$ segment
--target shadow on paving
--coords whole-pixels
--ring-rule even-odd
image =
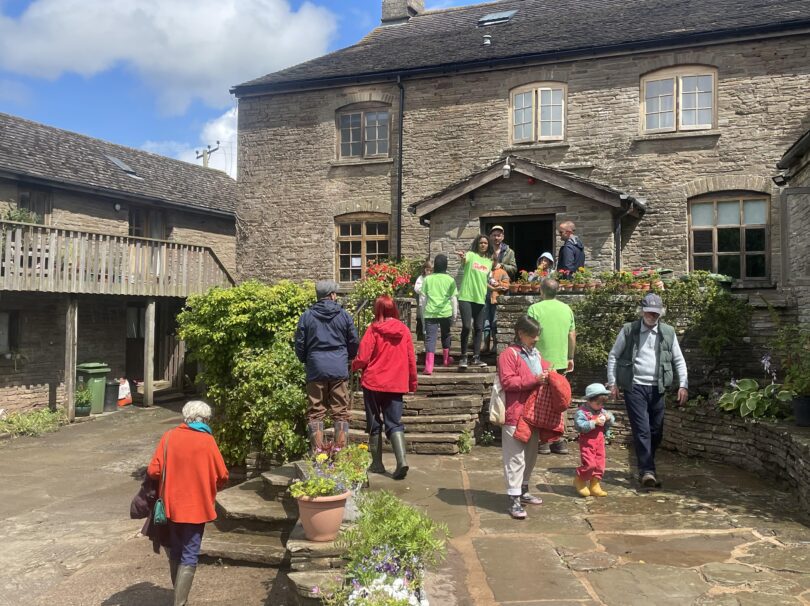
[[[140,582],[114,594],[102,602],[100,606],[142,606],[146,604],[157,606],[169,605],[174,603],[172,590],[162,587],[157,586],[150,582]]]

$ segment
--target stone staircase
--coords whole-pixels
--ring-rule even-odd
[[[296,502],[286,492],[289,485],[296,476],[296,469],[291,463],[263,473],[259,476],[222,491],[217,495],[216,504],[218,519],[206,529],[201,549],[203,555],[228,561],[273,566],[287,565],[289,559],[285,545],[295,525],[298,515]]]

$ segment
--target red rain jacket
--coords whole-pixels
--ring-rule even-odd
[[[417,375],[415,355],[410,331],[400,320],[389,318],[380,322],[374,321],[366,331],[361,341],[357,355],[352,364],[352,371],[363,370],[361,384],[364,388],[375,391],[400,394],[416,392],[417,386]]]

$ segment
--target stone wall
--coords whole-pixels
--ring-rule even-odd
[[[624,266],[659,265],[682,271],[688,268],[687,199],[711,191],[747,190],[770,196],[775,193],[769,179],[780,156],[807,127],[810,99],[804,92],[810,80],[807,37],[795,36],[754,42],[708,45],[700,48],[575,61],[405,81],[403,172],[404,206],[420,200],[475,172],[506,152],[519,154],[545,164],[570,169],[647,200],[649,211],[637,225],[627,224],[623,254]],[[392,118],[391,142],[397,141],[397,90],[392,84],[382,84],[240,98],[239,135],[239,276],[272,280],[284,277],[303,278],[334,274],[334,216],[352,210],[392,212],[396,192],[396,163],[336,163],[335,110],[351,101],[389,99]],[[718,70],[717,130],[655,135],[639,135],[639,77],[657,68],[697,64],[713,66]],[[560,80],[568,85],[566,139],[562,143],[511,146],[509,139],[509,90],[525,83]],[[403,216],[403,252],[422,256],[427,247],[427,231],[410,215]],[[778,197],[771,198],[772,279],[778,280],[780,238]],[[294,268],[287,261],[287,248],[291,245],[306,251]],[[601,240],[580,229],[585,244]],[[454,230],[469,234],[470,218]],[[449,238],[454,228],[444,226],[438,236]]]
[[[228,219],[199,214],[186,213],[175,210],[167,211],[168,239],[187,244],[210,247],[231,276],[235,276],[236,264],[236,244],[235,227],[233,219]]]
[[[786,482],[796,492],[801,503],[806,508],[810,507],[810,428],[799,428],[783,423],[773,423],[766,421],[747,420],[706,405],[667,410],[663,447],[687,455],[727,464],[754,472],[766,477]]]
[[[797,301],[799,320],[806,325],[810,325],[810,194],[792,194],[787,197],[787,210],[789,217],[789,240],[790,244],[789,267],[791,282]],[[789,185],[788,193],[792,187],[802,188],[810,188],[810,150],[795,164],[804,168],[794,175]]]
[[[20,411],[64,404],[65,321],[67,306],[66,295],[3,293],[0,299],[0,311],[14,311],[19,319],[19,354],[9,359],[0,355],[0,407],[12,411]],[[126,304],[124,299],[116,297],[98,297],[80,296],[78,304],[78,329],[77,362],[102,361],[111,366],[111,376],[123,376],[125,368],[126,336]]]

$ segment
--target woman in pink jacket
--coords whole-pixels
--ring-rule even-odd
[[[498,357],[498,376],[503,389],[506,408],[505,415],[505,422],[502,428],[502,456],[509,503],[509,513],[515,519],[525,519],[527,515],[523,505],[540,505],[543,501],[529,492],[530,479],[538,455],[538,434],[534,431],[527,444],[513,438],[518,421],[522,415],[524,407],[532,392],[548,381],[548,373],[549,363],[542,360],[539,352],[535,347],[541,329],[536,320],[524,315],[516,321],[514,343],[505,349]]]
[[[375,319],[366,331],[360,343],[358,353],[352,364],[352,371],[363,370],[361,384],[363,388],[367,427],[369,435],[369,449],[372,454],[372,464],[368,471],[385,474],[382,458],[382,433],[383,425],[394,452],[398,464],[392,477],[397,480],[405,478],[409,468],[406,460],[404,430],[401,420],[404,405],[403,394],[415,392],[417,388],[417,375],[415,355],[410,329],[400,321],[397,308],[391,296],[382,295],[375,302],[374,309]]]

